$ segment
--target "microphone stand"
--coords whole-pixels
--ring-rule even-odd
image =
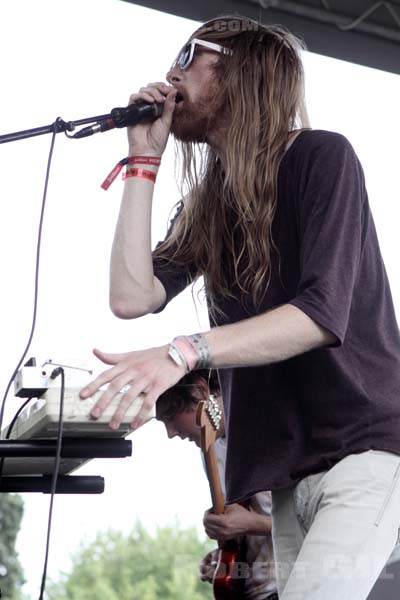
[[[101,115],[73,121],[66,122],[59,118],[54,123],[50,125],[8,134],[0,136],[0,143],[4,143],[49,133],[56,133],[65,132],[67,137],[77,139],[91,135],[96,132],[106,131],[115,127],[120,128],[134,125],[140,122],[150,122],[161,116],[164,106],[160,103],[152,103],[138,102],[125,107],[117,107],[112,109],[110,114]],[[85,125],[91,123],[95,123],[100,127],[92,128],[85,128],[77,132],[73,135],[68,135],[66,131],[73,131],[76,126]],[[107,122],[111,120],[111,124]],[[91,130],[96,128],[96,131]]]
[[[56,123],[31,129],[21,131],[7,134],[0,136],[0,143],[5,143],[28,138],[40,135],[56,132],[59,133],[70,131],[74,131],[75,127],[82,125],[104,121],[112,118],[112,114],[107,114],[73,121],[66,122],[61,119],[57,119]],[[67,137],[73,137],[72,135]]]

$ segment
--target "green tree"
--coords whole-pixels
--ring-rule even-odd
[[[19,600],[21,597],[21,587],[24,582],[23,571],[15,549],[15,543],[20,527],[23,514],[23,503],[22,499],[19,495],[0,493],[0,586],[2,597],[12,600]]]
[[[82,545],[72,560],[72,567],[69,573],[62,574],[59,582],[48,584],[47,589],[48,600],[99,600],[103,598],[109,600],[189,600],[209,600],[213,597],[211,585],[200,581],[198,577],[198,563],[201,557],[213,547],[215,543],[200,540],[195,528],[181,529],[179,524],[158,528],[155,536],[151,536],[140,523],[136,523],[132,531],[125,535],[121,532],[111,530],[107,532],[98,534],[93,543]]]

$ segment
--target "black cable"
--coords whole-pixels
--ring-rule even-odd
[[[21,405],[15,414],[10,424],[9,424],[5,438],[6,440],[10,439],[11,434],[14,426],[20,414],[25,407],[34,397],[30,397]],[[1,487],[5,457],[1,457],[0,462],[0,491]],[[60,369],[54,369],[51,375],[51,379],[55,379],[60,373]]]
[[[63,432],[63,416],[65,387],[65,373],[63,368],[59,367],[51,374],[51,378],[55,378],[59,374],[61,378],[60,404],[59,417],[57,436],[57,440],[54,471],[52,475],[50,505],[49,510],[47,530],[45,556],[41,584],[39,600],[43,600],[43,596],[45,589],[47,570],[47,566],[49,554],[51,528],[54,498],[56,489],[61,459],[62,440]]]
[[[27,404],[32,400],[32,398],[28,398],[19,408],[15,414],[9,426],[8,427],[7,432],[5,438],[7,440],[9,439],[14,426],[18,418],[18,417]],[[1,492],[2,479],[3,477],[3,472],[5,457],[2,456],[0,460],[0,494]]]
[[[57,133],[57,125],[60,118],[59,116],[53,124],[53,132],[50,147],[47,165],[45,181],[40,215],[36,251],[35,276],[33,312],[31,330],[26,347],[7,385],[2,401],[0,409],[0,436],[1,434],[5,406],[8,394],[12,384],[29,350],[33,337],[35,329],[37,313],[38,288],[39,278],[40,255],[43,224],[49,178],[56,133]]]
[[[20,414],[25,407],[33,398],[28,398],[19,408],[15,414],[10,424],[9,424],[5,438],[7,440],[9,439],[12,432],[14,426]],[[2,474],[1,471],[1,466],[0,468],[0,479]]]

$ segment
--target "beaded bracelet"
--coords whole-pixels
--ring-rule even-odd
[[[189,335],[187,338],[198,355],[198,359],[196,364],[195,369],[205,369],[211,367],[211,354],[210,349],[208,343],[204,334],[200,333],[195,333],[197,334]]]

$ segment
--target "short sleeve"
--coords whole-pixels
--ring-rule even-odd
[[[157,313],[161,312],[169,302],[189,285],[195,279],[197,271],[194,264],[182,264],[173,259],[174,253],[174,247],[171,247],[166,253],[161,256],[153,256],[153,264],[154,276],[160,281],[164,288],[166,293],[166,301],[154,312]],[[178,206],[175,214],[168,229],[166,237],[164,241],[171,235],[175,224],[181,212],[184,208],[182,200]],[[156,247],[157,249],[163,242],[159,242]]]
[[[289,303],[297,307],[324,328],[334,334],[337,339],[336,345],[341,345],[345,337],[351,309],[354,288],[359,272],[365,225],[369,210],[362,168],[350,143],[342,135],[326,132],[321,132],[311,150],[297,161],[297,175],[296,214],[300,253],[300,276],[295,297]]]

